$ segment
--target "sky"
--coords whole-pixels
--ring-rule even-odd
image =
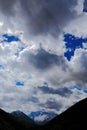
[[[57,114],[62,112],[77,102],[87,97],[87,53],[87,23],[86,25],[87,17],[87,0],[36,0],[10,0],[6,1],[4,0],[0,0],[0,108],[1,108],[9,112],[15,111],[16,110],[20,110],[26,113],[34,111],[40,111],[53,112]]]

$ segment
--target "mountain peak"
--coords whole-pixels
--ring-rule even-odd
[[[19,110],[15,111],[11,112],[13,113],[10,113],[16,117],[20,118],[22,120],[29,121],[30,123],[34,123],[34,121],[30,118],[28,118],[30,117],[26,115],[26,114]]]
[[[56,114],[52,112],[40,111],[33,111],[35,112],[31,112],[28,116],[38,124],[44,124],[51,120],[52,119],[56,116]]]

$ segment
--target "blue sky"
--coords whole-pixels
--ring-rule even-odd
[[[83,48],[83,43],[86,43],[87,45],[87,36],[86,38],[78,37],[74,36],[76,35],[68,34],[64,34],[64,40],[66,48],[66,52],[64,54],[65,58],[66,56],[69,61],[70,61],[70,60],[74,55],[75,50],[79,48]]]
[[[21,87],[25,86],[24,85],[24,82],[18,81],[16,81],[16,86]]]
[[[0,41],[0,43],[4,43],[8,42],[8,43],[16,41],[16,42],[21,40],[16,36],[15,35],[3,34],[2,37],[3,40]]]
[[[26,113],[34,111],[40,111],[53,112],[58,114],[60,113],[78,101],[86,97],[87,97],[87,53],[87,13],[83,10],[83,6],[85,10],[87,9],[82,5],[84,5],[83,0],[79,1],[71,0],[63,0],[59,1],[57,0],[53,1],[53,0],[44,1],[37,4],[37,0],[33,1],[28,1],[24,2],[23,0],[18,0],[18,3],[8,0],[10,4],[8,9],[6,5],[8,5],[7,1],[3,0],[2,3],[0,0],[0,87],[0,108],[4,109],[8,111],[20,110]]]

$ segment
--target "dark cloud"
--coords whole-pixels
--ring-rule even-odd
[[[45,108],[54,109],[58,111],[62,108],[62,104],[60,102],[53,100],[54,101],[49,100],[43,105]]]
[[[79,57],[77,56],[78,57],[74,63],[74,67],[77,67],[78,68],[76,72],[76,70],[73,71],[73,69],[72,69],[71,73],[72,72],[72,80],[76,81],[76,84],[79,86],[83,86],[83,87],[87,86],[87,59],[86,61],[87,57],[87,51],[85,50],[82,52],[80,52]],[[79,66],[80,67],[78,67],[78,66]]]
[[[35,102],[33,103],[38,104],[39,101],[38,98],[37,98],[33,96],[29,97],[28,95],[27,97],[23,98],[25,97],[21,97],[21,101],[23,104],[27,102]]]
[[[83,12],[87,12],[87,0],[84,0],[84,3]]]
[[[13,16],[15,12],[14,13],[15,9],[14,11],[14,6],[16,2],[16,0],[6,0],[8,1],[4,0],[0,0],[0,12],[1,10],[3,14],[4,13],[7,17],[9,16]]]
[[[77,5],[77,1],[75,0],[43,0],[11,0],[5,1],[7,0],[0,0],[0,10],[7,16],[11,16],[15,13],[14,10],[14,6],[16,2],[18,3],[19,1],[20,5],[20,8],[18,9],[22,9],[22,13],[23,19],[25,19],[28,30],[32,33],[36,35],[41,34],[47,35],[45,34],[49,33],[55,36],[59,34],[63,28],[67,23],[68,22],[76,16],[76,12],[73,10],[76,5]]]
[[[21,6],[23,9],[27,17],[27,19],[29,22],[31,28],[31,32],[33,32],[35,34],[45,34],[49,33],[55,36],[59,34],[58,33],[62,30],[63,26],[65,26],[68,21],[73,18],[75,14],[74,15],[73,10],[72,8],[77,4],[76,0],[60,0],[62,1],[56,0],[32,0],[34,1],[30,0],[26,0],[26,2],[23,0],[21,0]]]
[[[55,94],[59,95],[63,97],[67,97],[71,95],[72,93],[72,91],[70,89],[66,88],[60,88],[56,89],[50,88],[47,86],[41,86],[43,87],[39,87],[39,91],[40,90],[46,94],[46,93],[49,94]]]
[[[51,68],[53,65],[56,65],[61,66],[65,71],[66,67],[67,69],[65,61],[63,57],[64,56],[59,56],[55,54],[53,54],[47,51],[42,48],[40,48],[37,53],[38,54],[30,54],[29,57],[29,62],[34,65],[37,69],[43,70]]]

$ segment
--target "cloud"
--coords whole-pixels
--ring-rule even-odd
[[[45,108],[54,109],[54,108],[58,111],[62,108],[62,104],[59,102],[58,104],[58,102],[54,100],[55,101],[49,101],[49,100],[44,104]]]
[[[87,78],[86,80],[87,74],[87,68],[86,70],[87,66],[87,60],[86,62],[87,56],[87,50],[83,49],[77,49],[75,52],[75,54],[70,63],[70,65],[72,72],[71,70],[72,74],[72,78],[75,82],[76,80],[76,83],[78,86],[87,87]]]
[[[84,3],[84,5],[83,12],[87,12],[87,0],[85,0]]]
[[[2,1],[4,0],[0,0],[0,9],[4,14],[10,16],[8,15],[12,15],[13,17],[14,13],[14,5],[16,1],[17,0],[12,0],[4,1],[6,0]]]
[[[72,93],[73,92],[69,89],[65,87],[63,88],[54,89],[49,87],[50,86],[42,86],[37,88],[43,92],[43,93],[48,94],[55,94],[59,95],[63,97],[67,97],[68,96],[69,97]]]
[[[73,82],[77,84],[77,81],[81,80],[78,75],[73,75],[77,72],[79,72],[79,70],[83,68],[83,67],[86,63],[86,50],[76,50],[73,58],[69,63],[66,58],[62,56],[59,56],[56,54],[41,48],[37,49],[35,48],[31,48],[31,46],[27,46],[22,50],[20,51],[18,56],[14,54],[17,52],[18,48],[23,46],[22,45],[23,41],[19,41],[12,43],[8,44],[4,44],[4,45],[0,44],[0,56],[1,60],[0,62],[4,65],[4,69],[0,69],[0,83],[2,87],[0,89],[0,103],[1,107],[8,111],[12,111],[18,109],[24,111],[24,112],[41,110],[50,111],[56,112],[58,114],[60,113],[82,98],[86,97],[87,94],[82,92],[83,91],[78,90],[78,92],[73,90],[68,89],[69,85],[73,85]],[[23,87],[17,87],[15,83],[15,81],[20,81],[25,84],[24,85]],[[48,64],[43,68],[43,65],[42,56],[44,59],[44,63]],[[48,82],[49,86],[44,86],[44,82]],[[37,67],[37,62],[41,62],[40,67],[39,69],[39,64]],[[80,59],[81,60],[84,55],[83,61],[81,63]],[[31,62],[30,59],[35,60],[35,62]],[[34,59],[31,59],[33,55]],[[51,61],[49,65],[49,60]],[[84,73],[86,68],[85,66]],[[75,64],[74,66],[72,65]]]
[[[60,0],[62,1],[54,0],[27,0],[25,1],[21,0],[15,1],[17,0],[8,0],[8,2],[4,0],[2,1],[0,0],[0,17],[2,18],[2,22],[4,21],[3,25],[0,30],[1,34],[0,33],[1,38],[3,34],[8,34],[8,36],[19,36],[20,41],[9,42],[11,43],[9,45],[7,41],[4,42],[4,44],[0,43],[0,101],[0,106],[8,111],[12,111],[17,109],[21,110],[25,112],[45,109],[44,110],[48,111],[52,111],[58,113],[58,114],[69,107],[73,104],[81,99],[86,98],[87,94],[80,90],[73,89],[73,90],[68,89],[69,86],[78,85],[82,88],[87,86],[86,83],[87,72],[86,68],[87,64],[86,60],[87,58],[87,50],[82,50],[85,48],[79,49],[75,49],[74,54],[70,62],[64,57],[64,53],[66,49],[64,39],[62,32],[69,34],[69,33],[78,37],[83,37],[87,35],[86,26],[87,17],[86,13],[82,12],[82,8],[83,0],[80,1],[77,9],[77,0]],[[15,81],[19,82],[24,83],[24,87],[17,87]],[[43,86],[44,82],[48,82],[49,86]],[[42,46],[39,46],[41,42]],[[26,34],[27,30],[29,32]]]
[[[44,87],[40,87],[39,89],[46,94],[46,93],[53,94],[57,94],[61,96],[66,97],[71,94],[73,93],[67,88],[63,88],[53,89],[48,87],[42,86]]]
[[[78,10],[80,10],[82,10],[80,12],[80,13],[77,18],[73,19],[65,28],[64,26],[64,30],[65,34],[70,33],[68,34],[72,34],[77,37],[83,37],[81,38],[87,37],[87,33],[85,32],[87,32],[86,23],[87,17],[87,13],[83,12],[83,4],[84,0],[79,1],[82,3],[80,3],[81,5],[81,9],[80,9],[80,6],[78,6]],[[77,24],[78,22],[78,26]]]
[[[55,65],[61,66],[62,64],[62,68],[65,69],[65,65],[66,67],[64,59],[62,56],[59,56],[55,54],[53,54],[49,52],[42,48],[40,48],[39,50],[38,48],[37,54],[32,54],[34,53],[29,54],[29,62],[38,69],[39,69],[43,71],[43,70],[48,69]]]
[[[7,2],[4,0],[0,0],[0,9],[5,16],[8,17],[12,17],[18,14],[20,19],[21,14],[22,12],[22,17],[25,21],[26,26],[27,24],[26,30],[28,27],[29,32],[33,34],[34,35],[45,35],[50,34],[54,36],[58,36],[58,35],[62,30],[65,25],[71,20],[76,17],[77,13],[76,15],[75,8],[77,4],[77,1],[75,0],[60,0],[62,1],[54,0],[56,1],[50,0],[43,0],[45,1],[39,0],[27,0],[25,1],[21,0],[15,1],[17,0],[8,0],[8,2]],[[20,26],[20,23],[19,24]]]
[[[39,105],[43,107],[43,109],[47,111],[51,111],[57,113],[58,114],[62,112],[68,108],[72,105],[79,101],[80,100],[86,97],[87,96],[86,92],[85,94],[82,89],[78,89],[74,88],[70,90],[72,94],[69,94],[65,97],[64,97],[61,95],[49,93],[51,94],[47,93],[49,94],[46,93],[45,95],[45,93],[40,93],[39,90],[37,90],[39,91],[37,92],[41,94],[38,94],[37,97],[39,100]],[[69,89],[68,87],[67,89]]]
[[[35,0],[33,1],[29,0],[25,1],[27,2],[21,1],[20,0],[21,4],[23,10],[24,8],[24,10],[29,22],[30,25],[31,23],[31,32],[35,33],[36,34],[40,34],[40,33],[44,34],[51,33],[52,35],[56,35],[61,31],[63,26],[66,25],[67,21],[68,21],[74,17],[74,13],[72,12],[74,12],[73,7],[78,3],[74,0],[70,1],[68,0],[64,1],[64,0],[59,1],[55,0],[55,1],[50,0],[46,1],[46,0],[42,1],[38,0],[37,1]]]

